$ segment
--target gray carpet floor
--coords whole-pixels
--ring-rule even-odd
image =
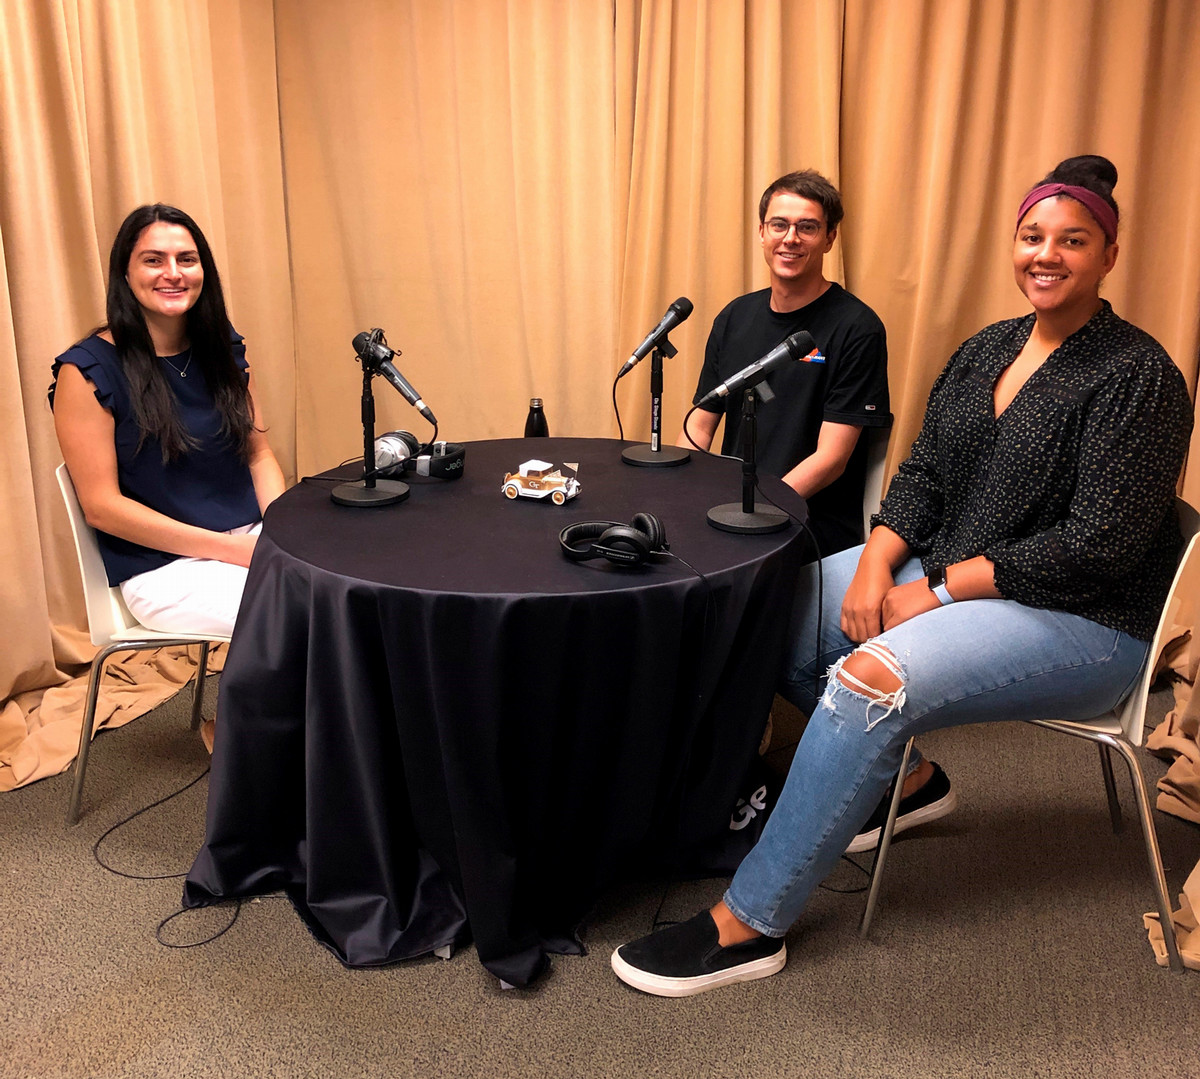
[[[99,736],[93,747],[82,823],[63,828],[70,773],[0,797],[0,986],[0,1077],[212,1077],[507,1076],[1195,1077],[1200,1071],[1195,1029],[1200,973],[1175,975],[1155,965],[1140,922],[1152,899],[1135,817],[1118,836],[1110,828],[1094,747],[1014,723],[930,735],[922,744],[950,773],[961,800],[957,813],[897,840],[871,941],[856,935],[864,895],[831,890],[860,888],[862,873],[844,863],[788,936],[789,963],[773,978],[680,1001],[644,997],[617,982],[607,962],[613,946],[647,931],[661,898],[663,918],[685,918],[721,895],[723,881],[664,884],[628,882],[604,896],[585,930],[588,956],[554,958],[550,974],[531,991],[503,991],[468,947],[447,961],[431,958],[377,970],[346,970],[313,939],[284,899],[247,902],[229,931],[198,947],[167,948],[155,936],[160,921],[178,909],[181,879],[131,880],[100,868],[91,847],[110,825],[204,771],[208,756],[187,726],[187,693],[126,728]],[[101,856],[116,869],[139,876],[185,872],[202,839],[207,777],[180,796],[136,818],[102,843]],[[1200,855],[1200,827],[1156,813],[1172,893]],[[162,940],[179,946],[211,937],[230,921],[231,908],[186,912],[161,929]],[[1123,804],[1132,813],[1128,779],[1118,771]],[[1145,757],[1151,783],[1166,765]]]

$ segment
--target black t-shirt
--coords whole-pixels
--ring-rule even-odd
[[[771,311],[769,288],[742,296],[725,307],[713,322],[694,402],[800,330],[809,332],[826,359],[825,363],[788,362],[766,380],[776,396],[773,401],[757,403],[756,462],[760,471],[781,477],[816,450],[821,422],[828,421],[865,427],[888,427],[891,422],[886,366],[886,337],[882,322],[868,306],[834,282],[825,293],[801,309],[783,314]],[[867,440],[861,437],[843,475],[808,500],[810,521],[823,556],[862,542],[862,512]],[[726,416],[722,452],[742,457],[742,394],[732,394],[707,408]]]

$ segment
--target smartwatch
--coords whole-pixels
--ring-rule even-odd
[[[934,564],[929,569],[927,576],[928,585],[943,606],[955,602],[946,586],[946,568],[944,564]]]

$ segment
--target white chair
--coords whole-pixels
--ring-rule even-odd
[[[870,535],[870,517],[879,510],[884,491],[884,482],[886,478],[886,460],[891,428],[863,428],[859,436],[867,441],[867,455],[863,507],[863,532],[864,538]]]
[[[1049,719],[1029,721],[1039,727],[1092,741],[1098,746],[1114,832],[1119,832],[1122,826],[1121,813],[1115,787],[1110,751],[1115,750],[1124,758],[1130,774],[1158,909],[1171,969],[1181,973],[1184,969],[1178,950],[1171,915],[1171,906],[1146,784],[1134,748],[1143,745],[1146,707],[1157,659],[1162,649],[1164,636],[1169,629],[1173,600],[1190,564],[1200,557],[1200,513],[1182,499],[1175,499],[1185,544],[1143,671],[1135,688],[1122,706],[1092,720],[1080,722]],[[894,782],[888,817],[880,837],[866,905],[860,926],[860,935],[866,937],[871,926],[902,792],[902,782]],[[905,776],[914,740],[910,739],[905,747],[898,776]]]
[[[146,650],[167,646],[201,644],[192,708],[192,729],[199,728],[209,643],[229,641],[225,636],[159,632],[141,625],[128,610],[118,587],[110,587],[95,534],[87,522],[66,466],[62,464],[56,469],[56,477],[68,514],[81,574],[91,641],[100,649],[92,662],[67,820],[68,825],[77,822],[103,667],[109,656],[117,652]]]

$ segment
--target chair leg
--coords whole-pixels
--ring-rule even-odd
[[[872,868],[870,886],[866,904],[860,925],[860,938],[866,938],[872,923],[882,879],[885,862],[893,834],[899,806],[903,796],[903,785],[915,739],[911,737],[905,745],[901,763],[893,787],[888,815],[880,836]]]
[[[195,684],[193,692],[191,727],[193,731],[198,730],[202,721],[202,707],[208,655],[210,643],[205,641],[200,643],[200,652]]]
[[[1114,834],[1119,834],[1123,827],[1123,820],[1119,801],[1117,795],[1110,751],[1108,746],[1103,743],[1097,743],[1101,764]]]
[[[1147,858],[1149,865],[1170,968],[1177,972],[1183,972],[1184,968],[1178,949],[1172,917],[1172,913],[1161,856],[1145,781],[1138,761],[1132,748],[1119,739],[1113,739],[1111,745],[1121,753],[1126,762],[1134,788],[1135,798],[1142,829]]]
[[[117,652],[129,650],[128,646],[121,643],[113,643],[100,650],[94,658],[90,674],[80,735],[80,742],[75,764],[75,775],[67,815],[67,826],[77,823],[89,751],[92,737],[101,678],[104,666],[109,656]]]

